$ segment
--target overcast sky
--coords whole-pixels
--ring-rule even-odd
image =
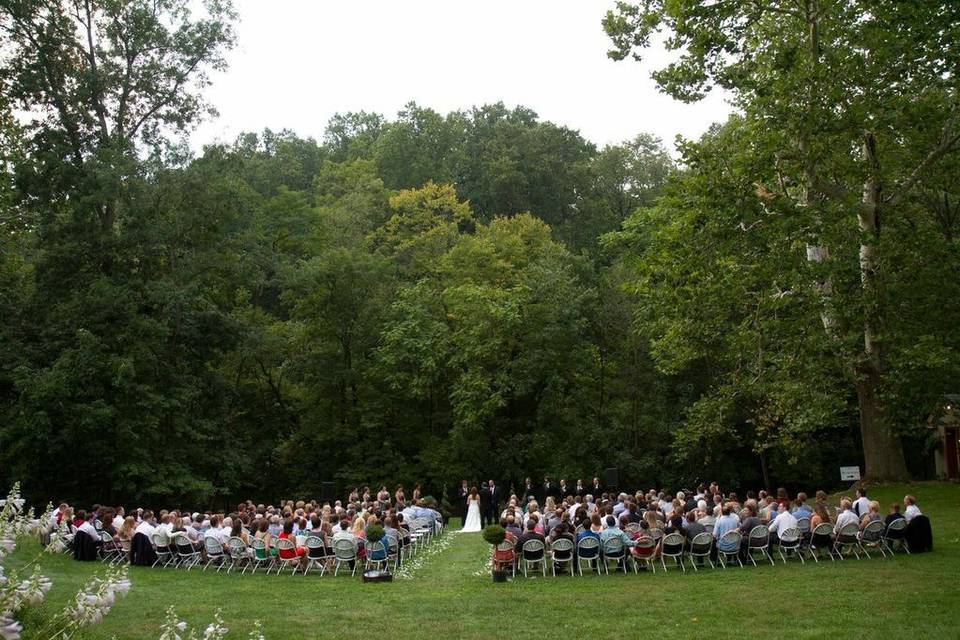
[[[541,118],[571,127],[599,145],[620,142],[642,131],[656,133],[671,147],[676,134],[694,138],[730,111],[721,95],[712,95],[697,105],[681,104],[658,92],[649,74],[666,60],[666,53],[654,49],[643,63],[613,61],[605,56],[610,44],[599,23],[613,0],[528,0],[469,2],[457,0],[352,0],[236,0],[240,16],[237,48],[229,54],[230,70],[216,76],[207,94],[221,116],[204,124],[194,133],[193,144],[232,140],[238,132],[288,128],[303,136],[321,137],[328,118],[336,112],[364,110],[379,112],[392,119],[408,100],[444,113],[501,100],[511,107],[520,104],[534,109]]]

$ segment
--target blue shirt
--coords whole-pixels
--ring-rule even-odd
[[[713,534],[715,539],[719,541],[727,532],[739,529],[739,524],[736,518],[731,515],[723,515],[714,523]],[[725,551],[731,551],[735,550],[730,544],[725,546],[729,548],[718,547]]]
[[[602,544],[605,544],[608,540],[618,538],[623,542],[624,546],[634,546],[635,542],[624,532],[618,526],[614,525],[603,530],[600,534],[600,539]]]
[[[803,518],[810,518],[812,515],[812,511],[804,503],[793,512],[794,517],[798,519]]]

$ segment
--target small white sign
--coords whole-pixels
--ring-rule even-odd
[[[846,481],[853,481],[861,479],[860,470],[859,466],[850,466],[846,467],[840,467],[841,480]]]

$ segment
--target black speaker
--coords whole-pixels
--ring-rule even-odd
[[[321,483],[321,490],[320,503],[332,503],[336,500],[335,491],[335,483],[325,481]]]
[[[617,489],[619,486],[619,476],[617,468],[607,468],[604,472],[605,485],[607,489]]]

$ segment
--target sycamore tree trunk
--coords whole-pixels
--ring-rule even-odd
[[[859,260],[864,307],[863,320],[863,351],[855,365],[856,387],[860,419],[860,427],[865,463],[865,479],[869,481],[898,481],[908,479],[902,445],[885,411],[880,393],[882,382],[882,342],[877,338],[881,323],[880,296],[878,279],[879,271],[878,243],[880,234],[881,185],[874,136],[868,131],[864,137],[863,156],[870,173],[864,185],[862,206],[858,209],[858,221],[861,234]]]

